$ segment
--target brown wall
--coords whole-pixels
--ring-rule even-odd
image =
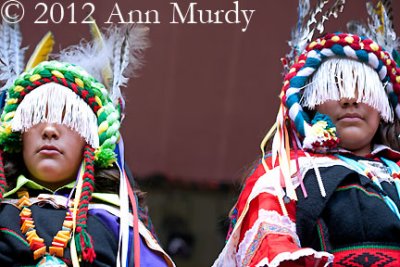
[[[125,91],[128,104],[127,115],[123,128],[128,162],[136,174],[142,177],[157,172],[163,173],[172,179],[180,179],[212,182],[237,180],[240,175],[241,168],[256,158],[259,153],[259,144],[265,132],[271,125],[274,120],[278,105],[278,97],[282,80],[280,58],[289,50],[286,41],[290,36],[290,29],[295,22],[297,1],[293,0],[268,1],[264,0],[238,0],[240,9],[256,9],[245,33],[240,30],[244,25],[213,24],[209,25],[191,24],[169,24],[172,17],[172,6],[166,0],[134,1],[123,0],[117,1],[92,1],[95,7],[94,17],[100,22],[107,20],[112,12],[114,3],[118,3],[127,21],[128,10],[158,10],[160,24],[149,24],[150,30],[151,48],[147,51],[145,67],[139,72],[139,77],[131,82]],[[82,37],[89,38],[87,26],[80,23],[75,24],[33,24],[43,9],[39,7],[35,11],[35,6],[39,1],[24,0],[26,14],[21,26],[24,34],[24,43],[32,49],[46,31],[53,31],[58,42],[57,48],[77,43]],[[365,14],[363,0],[351,0],[338,20],[330,20],[327,24],[328,29],[344,30],[344,22],[351,18],[362,19]],[[197,0],[197,7],[204,9],[232,9],[235,1],[219,0]],[[76,20],[82,19],[88,8],[80,10],[84,1],[75,1],[75,12]],[[193,1],[176,1],[183,8]],[[394,1],[394,10],[400,11],[400,2]],[[68,21],[69,9],[66,9],[64,21]],[[396,28],[399,29],[400,19],[395,18]],[[55,1],[42,1],[49,6]],[[63,0],[65,6],[73,2]]]
[[[240,181],[242,169],[259,156],[259,144],[265,132],[273,123],[278,106],[278,96],[282,82],[280,58],[289,50],[286,41],[290,36],[290,30],[296,20],[296,0],[238,0],[240,8],[256,10],[246,32],[241,31],[241,25],[212,25],[168,24],[171,17],[171,1],[159,0],[131,0],[107,1],[91,0],[95,7],[94,17],[99,21],[107,21],[114,3],[118,2],[122,11],[133,10],[158,10],[161,24],[149,24],[151,47],[146,54],[146,65],[139,73],[139,77],[131,81],[125,91],[128,105],[123,131],[126,148],[126,157],[131,168],[140,178],[156,173],[161,173],[170,179],[207,183],[207,187],[200,188],[180,186],[176,183],[172,185],[162,186],[158,179],[144,184],[144,189],[148,192],[150,211],[162,243],[166,245],[169,233],[167,218],[183,218],[184,231],[193,235],[195,242],[190,259],[176,258],[178,266],[209,266],[223,245],[223,230],[222,223],[234,201],[236,195],[230,190],[211,190],[214,183],[225,182],[229,184]],[[56,35],[57,49],[76,43],[82,38],[89,38],[88,28],[81,24],[34,24],[43,8],[34,9],[39,0],[20,0],[25,6],[25,17],[21,24],[24,37],[23,44],[29,46],[28,56],[43,35],[50,29]],[[345,21],[351,18],[362,19],[365,15],[363,0],[347,0],[347,5],[339,20],[330,20],[327,24],[328,30],[344,30]],[[232,0],[197,0],[198,7],[205,9],[229,9],[234,7]],[[85,1],[75,0],[76,19],[82,19],[85,12],[79,9]],[[394,0],[395,15],[400,13],[400,1]],[[400,18],[395,17],[395,27],[400,33]],[[177,0],[182,7],[193,1]],[[43,1],[51,6],[55,1]],[[65,7],[72,1],[62,1]]]

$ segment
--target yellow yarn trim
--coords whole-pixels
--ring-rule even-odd
[[[4,121],[8,121],[14,117],[15,113],[15,111],[14,111],[7,113],[4,118]]]
[[[84,83],[81,79],[77,78],[75,78],[75,83],[80,87],[84,88]]]
[[[64,76],[60,71],[56,70],[52,70],[51,73],[58,78],[62,79],[66,78]]]
[[[370,47],[373,51],[378,51],[379,47],[376,43],[372,43],[371,42]]]
[[[101,99],[96,95],[95,98],[95,100],[101,108],[103,106],[102,103]]]
[[[354,42],[354,38],[351,36],[347,36],[347,38],[346,36],[344,40],[348,43],[350,44]]]
[[[12,128],[10,123],[2,123],[4,124],[0,127],[0,131],[8,135],[10,135],[12,132]]]
[[[33,82],[38,80],[41,79],[41,75],[37,74],[32,75],[29,79],[32,83]]]
[[[7,102],[8,105],[12,104],[16,104],[18,101],[18,99],[16,98],[10,98],[12,99],[8,99]]]
[[[101,107],[97,112],[97,117],[99,117],[101,113],[105,110],[104,107]]]
[[[108,129],[108,123],[107,121],[103,121],[98,128],[98,131],[99,135],[101,134]]]
[[[338,42],[340,39],[340,37],[336,35],[334,36],[330,39],[334,42]]]
[[[14,87],[14,91],[16,92],[20,92],[24,90],[25,88],[19,85],[18,85]]]

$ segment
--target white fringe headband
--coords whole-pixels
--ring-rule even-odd
[[[364,103],[379,111],[382,119],[386,122],[392,122],[394,115],[387,96],[384,86],[381,81],[378,74],[373,68],[366,64],[352,59],[344,58],[334,57],[328,59],[321,64],[309,81],[304,90],[300,104],[304,107],[314,110],[316,106],[324,103],[329,100],[334,100],[338,101],[343,98],[357,98],[357,103]]]
[[[17,132],[19,131],[24,132],[36,124],[43,122],[62,124],[67,126],[81,135],[86,141],[90,145],[94,148],[99,148],[99,143],[97,118],[93,111],[85,101],[67,87],[56,83],[48,83],[40,86],[25,96],[24,100],[19,104],[11,123],[12,131]]]

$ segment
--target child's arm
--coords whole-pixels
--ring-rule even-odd
[[[302,248],[296,232],[296,201],[291,201],[285,204],[287,215],[284,215],[276,194],[274,186],[274,179],[279,182],[280,177],[279,172],[279,167],[273,169],[265,173],[264,169],[261,164],[248,179],[235,207],[236,218],[237,222],[227,242],[226,246],[219,257],[214,266],[220,267],[225,266],[305,266],[327,266],[332,260],[332,256],[326,252],[319,252],[309,248]],[[227,261],[230,265],[226,265]]]

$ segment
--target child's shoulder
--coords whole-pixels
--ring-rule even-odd
[[[295,180],[299,171],[301,175],[311,169],[323,167],[328,167],[341,165],[344,166],[342,161],[332,154],[310,153],[302,151],[290,151],[289,162],[289,173]],[[242,191],[241,195],[249,195],[255,185],[262,180],[267,182],[276,179],[281,179],[283,164],[281,165],[279,161],[279,156],[273,158],[271,154],[267,154],[264,159],[259,161],[254,167],[246,179]]]
[[[288,158],[291,171],[295,172],[299,169],[309,166],[331,165],[340,164],[340,160],[333,154],[329,154],[305,152],[301,150],[295,151],[291,150]],[[258,164],[254,168],[246,180],[251,180],[256,179],[262,176],[266,173],[271,172],[275,172],[281,168],[280,160],[280,156],[273,157],[271,153],[267,153],[263,160],[259,160]]]

